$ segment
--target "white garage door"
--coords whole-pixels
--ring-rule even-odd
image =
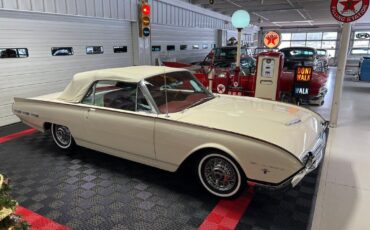
[[[109,20],[67,16],[38,14],[15,12],[13,14],[9,13],[0,17],[0,51],[5,49],[24,48],[28,50],[29,56],[25,58],[0,58],[0,126],[16,122],[19,120],[12,114],[11,107],[14,97],[31,97],[61,91],[67,84],[75,73],[88,70],[103,68],[128,66],[132,64],[132,49],[131,26],[129,21]],[[57,47],[73,48],[73,55],[57,56],[52,56],[51,51],[52,47]],[[104,54],[86,54],[88,46],[98,46],[95,51],[102,47]],[[122,46],[115,51],[122,51],[114,53],[114,46]]]
[[[196,61],[202,61],[205,57],[211,50],[216,43],[217,39],[217,29],[200,28],[180,27],[156,24],[152,24],[151,28],[152,30],[151,44],[153,48],[152,51],[152,63],[155,63],[156,58],[160,57],[163,59],[171,59],[181,62],[186,62],[188,63]]]

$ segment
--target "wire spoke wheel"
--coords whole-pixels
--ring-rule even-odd
[[[210,158],[205,164],[204,171],[204,175],[206,180],[208,184],[212,186],[214,189],[222,191],[227,191],[231,189],[235,186],[237,180],[235,171],[230,163],[224,159],[220,158]]]
[[[59,147],[63,149],[67,149],[71,147],[73,140],[70,130],[69,131],[68,127],[60,125],[52,124],[51,130],[52,132],[52,136],[54,140],[54,141]]]
[[[235,163],[229,158],[221,154],[215,154],[217,153],[204,156],[200,161],[198,165],[198,176],[202,184],[208,191],[217,196],[222,197],[231,197],[238,193],[243,187],[241,184],[242,180],[242,175],[239,169]]]

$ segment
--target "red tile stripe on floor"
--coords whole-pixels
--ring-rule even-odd
[[[9,136],[0,137],[0,144],[23,136],[29,135],[36,132],[38,130],[31,128],[33,129],[28,129],[20,132],[8,135]]]
[[[31,228],[28,230],[71,230],[67,227],[59,224],[53,221],[33,212],[27,209],[20,206],[19,205],[16,209],[16,214],[19,215],[30,224],[31,224]]]
[[[220,200],[216,206],[207,217],[202,224],[197,230],[231,230],[235,229],[241,218],[248,207],[253,197],[254,191],[254,185],[250,185],[247,194],[243,195],[238,198],[234,200]]]

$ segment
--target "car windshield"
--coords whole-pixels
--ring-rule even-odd
[[[285,49],[279,50],[284,53],[286,59],[287,58],[310,58],[314,56],[315,52],[316,51],[312,49],[296,48],[298,49],[293,48],[291,49]]]
[[[214,51],[215,55],[214,57],[215,61],[230,61],[235,62],[236,60],[237,48],[235,47],[223,47],[221,48],[215,48]],[[248,56],[248,50],[244,48],[241,48],[241,56]]]
[[[326,56],[326,52],[327,54],[326,50],[317,50],[317,55],[322,56]]]
[[[182,111],[189,108],[200,104],[214,98],[213,94],[208,91],[190,72],[184,71],[174,72],[168,73],[164,75],[159,75],[155,76],[145,79],[144,83],[148,89],[152,97],[158,108],[161,113],[174,113]]]
[[[279,50],[277,49],[262,48],[256,48],[254,52],[255,56],[256,55],[263,52],[276,52]]]

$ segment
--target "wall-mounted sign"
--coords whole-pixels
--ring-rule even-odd
[[[313,69],[311,66],[299,66],[298,68],[297,66],[295,73],[295,77],[294,92],[293,92],[296,97],[304,97],[309,96],[309,88],[312,77]]]
[[[278,47],[280,45],[281,39],[280,33],[273,31],[268,31],[264,36],[264,40],[263,38],[264,45],[268,48],[272,49]]]
[[[362,17],[366,12],[369,6],[369,0],[332,0],[331,3],[330,9],[331,13],[333,16],[337,21],[347,23],[355,21]]]

